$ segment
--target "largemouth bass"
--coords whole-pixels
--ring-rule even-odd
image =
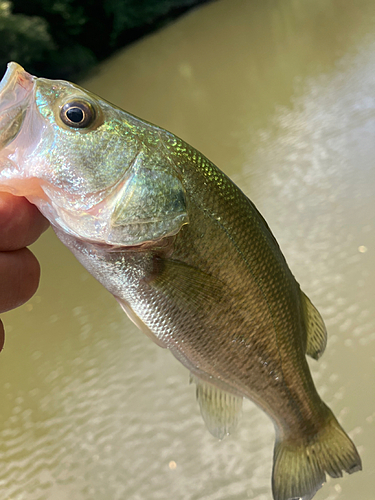
[[[243,397],[251,399],[272,418],[276,434],[272,483],[274,500],[311,499],[324,482],[327,473],[333,477],[361,470],[361,460],[354,445],[316,391],[306,359],[306,354],[318,360],[326,347],[326,329],[319,313],[297,284],[270,229],[254,205],[229,178],[200,153],[173,134],[135,117],[72,83],[33,77],[16,63],[10,63],[0,86],[0,189],[29,198],[50,221],[57,235],[94,277],[111,292],[134,323],[159,346],[167,348],[191,373],[203,419],[212,434],[221,439],[235,428],[241,412]]]

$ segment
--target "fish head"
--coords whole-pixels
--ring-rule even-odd
[[[114,246],[135,246],[154,241],[177,233],[188,220],[186,208],[186,196],[180,174],[159,144],[157,128],[140,120],[93,94],[70,82],[33,77],[16,63],[10,63],[0,86],[0,190],[26,197],[37,206],[56,228],[78,238]]]

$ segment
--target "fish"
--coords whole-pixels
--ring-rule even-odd
[[[196,384],[196,395],[204,422],[212,435],[221,440],[235,429],[241,416],[243,398],[250,399],[269,416],[275,427],[272,481],[273,500],[311,499],[326,480],[326,473],[335,478],[361,470],[361,460],[355,446],[316,391],[305,355],[318,360],[326,348],[327,332],[321,315],[297,283],[268,225],[253,203],[226,175],[202,154],[172,133],[132,115],[73,83],[32,76],[16,63],[11,61],[0,84],[0,190],[27,197],[50,222],[56,234],[90,273],[112,294],[135,325],[159,346],[167,349],[190,371],[190,380]]]

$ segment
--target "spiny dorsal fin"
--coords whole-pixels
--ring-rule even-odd
[[[305,320],[307,337],[306,340],[306,354],[317,360],[323,353],[325,349],[327,341],[327,332],[322,317],[318,311],[307,296],[301,291],[301,295]]]
[[[213,436],[221,440],[226,436],[233,432],[236,427],[241,415],[243,398],[229,393],[191,374],[190,382],[196,383],[196,396],[199,403],[202,416],[205,423],[208,429]]]

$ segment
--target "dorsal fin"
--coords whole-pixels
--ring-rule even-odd
[[[306,354],[317,360],[323,353],[325,349],[327,341],[327,331],[323,319],[318,311],[307,296],[301,291],[301,296],[307,335],[306,340]]]
[[[191,374],[190,382],[196,383],[196,396],[199,403],[202,416],[205,423],[208,429],[212,435],[220,440],[234,431],[240,418],[242,411],[242,406],[243,398],[236,396],[213,385]]]

